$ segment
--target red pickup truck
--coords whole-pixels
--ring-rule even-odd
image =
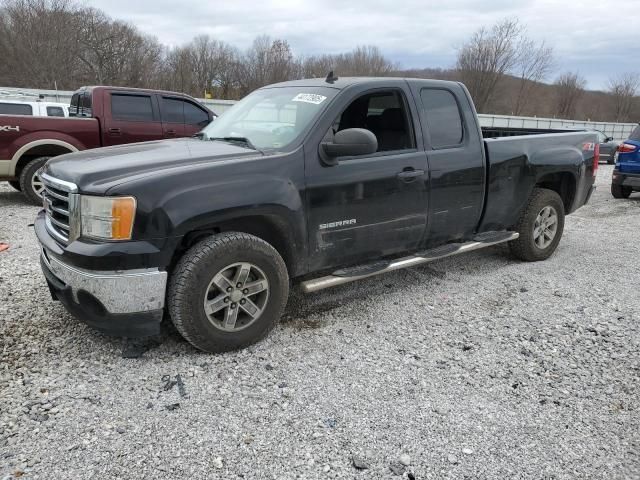
[[[43,186],[37,173],[49,158],[72,152],[99,147],[153,140],[192,136],[215,119],[215,114],[191,97],[179,93],[116,87],[96,86],[83,87],[74,93],[71,101],[69,118],[19,116],[15,115],[0,115],[0,180],[6,180],[15,188],[23,192],[32,203],[40,205]]]

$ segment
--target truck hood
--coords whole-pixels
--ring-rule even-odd
[[[53,158],[46,164],[45,171],[50,176],[76,184],[81,192],[102,194],[115,185],[139,176],[147,176],[173,168],[204,163],[220,163],[253,156],[263,156],[260,152],[239,146],[217,141],[205,141],[193,138],[175,139],[130,144],[101,148],[68,154]]]

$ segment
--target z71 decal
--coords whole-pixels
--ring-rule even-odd
[[[18,132],[20,131],[20,127],[18,126],[12,126],[4,125],[0,125],[0,132]]]

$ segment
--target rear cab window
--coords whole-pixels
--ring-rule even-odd
[[[462,116],[456,99],[451,91],[439,88],[426,88],[421,90],[421,100],[426,113],[427,127],[431,143],[432,149],[453,148],[457,147],[462,144],[464,136],[464,130]]]
[[[629,137],[629,140],[640,141],[640,125],[638,125],[632,132]]]
[[[91,91],[81,91],[73,94],[71,100],[69,108],[69,117],[92,117],[92,95]]]
[[[33,115],[33,110],[31,105],[24,103],[0,103],[0,114],[13,115]]]

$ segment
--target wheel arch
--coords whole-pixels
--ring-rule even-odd
[[[185,234],[174,252],[171,264],[171,268],[186,251],[201,240],[212,235],[227,232],[241,232],[256,236],[273,246],[283,259],[291,277],[301,274],[304,266],[296,244],[287,221],[278,215],[261,213],[260,214],[240,216],[231,218],[227,218],[205,224],[192,229]]]
[[[43,139],[33,141],[26,144],[16,151],[11,162],[11,170],[15,172],[15,176],[19,177],[21,171],[30,160],[41,157],[51,157],[73,152],[80,151],[77,147],[66,141],[54,139]]]
[[[556,192],[561,197],[564,207],[566,213],[571,212],[574,201],[575,201],[577,189],[577,180],[575,176],[572,172],[564,171],[557,171],[559,172],[547,173],[538,178],[534,187],[541,188],[545,188]]]

